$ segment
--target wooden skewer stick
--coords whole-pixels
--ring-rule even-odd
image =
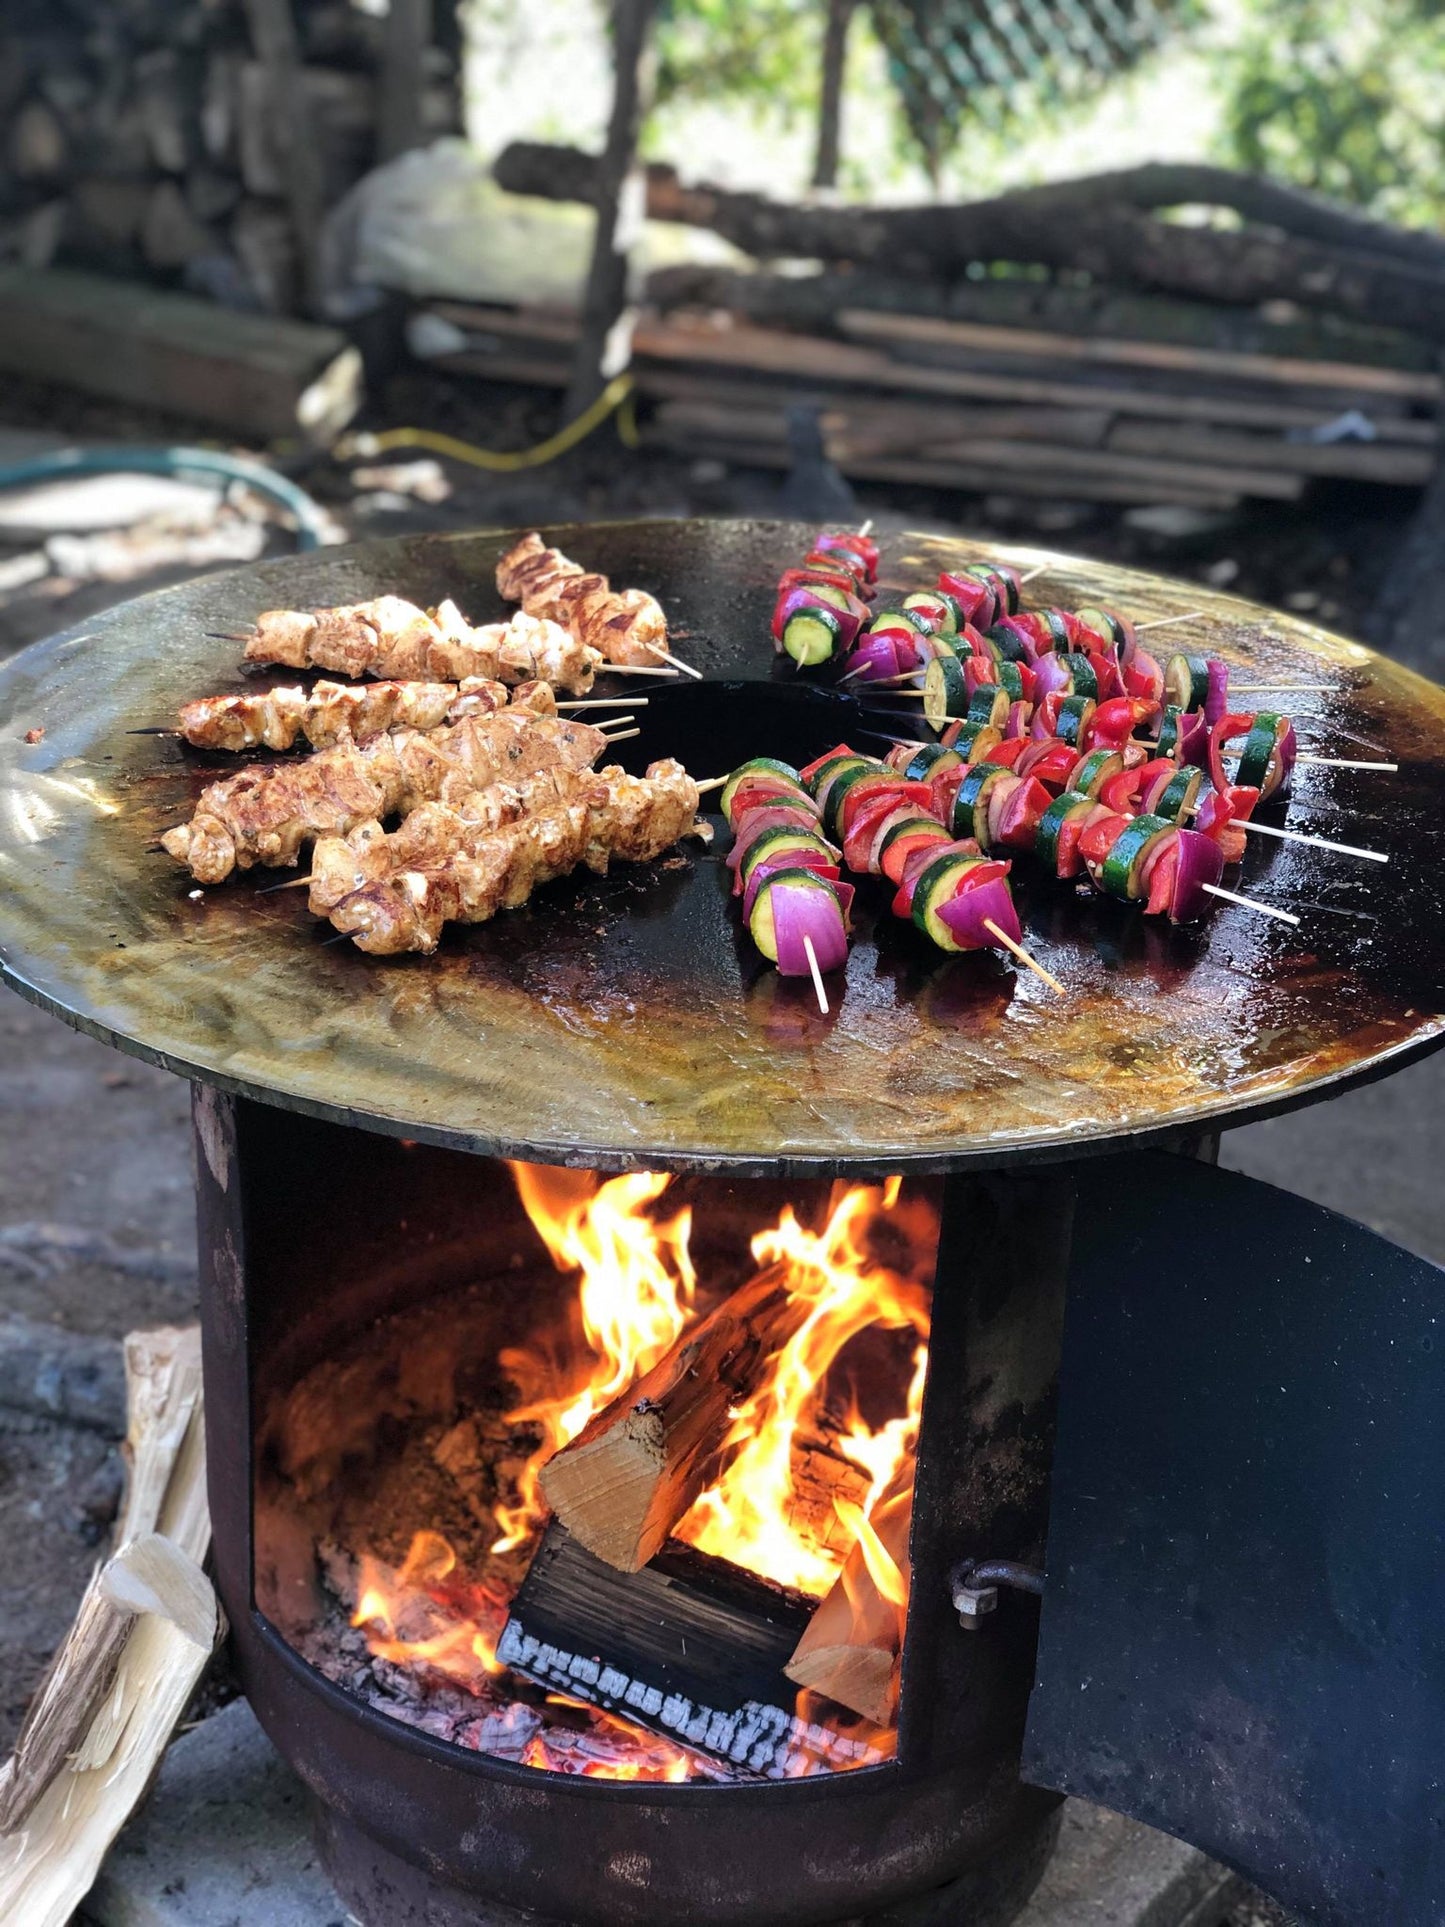
[[[1159,628],[1183,623],[1199,619],[1205,614],[1197,610],[1156,619],[1133,625],[1136,634]]]
[[[1299,926],[1300,918],[1296,915],[1212,884],[1200,884],[1206,893],[1294,926]]]
[[[913,677],[924,672],[919,669],[900,673],[894,677],[871,678],[871,687],[888,687],[909,681]],[[866,664],[838,678],[840,685],[865,674]]]
[[[1246,820],[1241,826],[1245,831],[1303,844],[1382,863],[1389,863],[1389,855],[1360,847],[1348,845],[1320,837],[1296,831]]]
[[[208,631],[202,633],[209,639],[223,640],[233,643],[248,643],[251,639],[251,635],[255,632],[246,633],[214,632]]]
[[[641,734],[640,729],[624,730],[606,737],[608,743],[615,743],[635,738]]]
[[[126,731],[127,735],[136,736],[159,737],[178,737],[182,734],[178,729],[161,726],[150,726],[152,727],[137,728]]]
[[[729,776],[724,775],[697,783],[695,786],[699,795],[705,794],[713,790],[723,787],[729,781]]]
[[[1024,947],[1008,936],[994,920],[986,919],[983,926],[1000,944],[1050,987],[1056,993],[1062,996],[1068,994],[1059,980],[1032,956]]]
[[[672,669],[659,667],[606,663],[596,671],[598,675],[609,675],[655,677],[669,676],[676,673],[676,664]]]
[[[559,711],[566,711],[605,707],[615,708],[624,702],[637,706],[648,706],[650,699],[645,696],[632,695],[625,698],[595,698],[560,701],[555,705]]]
[[[874,525],[874,518],[870,517],[862,525],[858,531],[860,538],[865,539],[869,536]]]
[[[1398,762],[1358,760],[1334,758],[1311,754],[1302,754],[1297,757],[1298,762],[1321,766],[1360,770],[1388,772],[1397,772],[1399,768]]]
[[[824,986],[822,976],[811,937],[804,935],[803,940],[821,1015],[829,1015],[829,1005]]]
[[[1295,684],[1240,684],[1232,685],[1229,691],[1230,695],[1248,693],[1267,693],[1334,692],[1341,688],[1339,684],[1322,682],[1307,682]]]
[[[1046,563],[1035,566],[1032,570],[1019,577],[1019,587],[1025,587],[1046,573],[1051,565]]]
[[[309,887],[312,881],[310,874],[255,891],[255,895],[263,895]]]
[[[675,656],[671,651],[659,644],[649,643],[644,645],[650,652],[679,670],[697,680],[704,680],[702,673]]]
[[[636,716],[630,713],[623,713],[600,719],[595,723],[587,726],[595,727],[604,733],[621,725],[636,722]]]

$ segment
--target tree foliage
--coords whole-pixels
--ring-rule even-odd
[[[664,0],[655,32],[658,102],[742,100],[788,124],[815,109],[824,8],[820,0]]]
[[[1255,0],[1255,11],[1217,57],[1223,108],[1219,155],[1233,165],[1317,190],[1394,220],[1437,226],[1445,205],[1445,9],[1429,0],[1379,0],[1362,7],[1357,0]]]

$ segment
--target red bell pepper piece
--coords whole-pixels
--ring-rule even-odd
[[[988,751],[986,760],[992,765],[1015,768],[1023,754],[1031,745],[1031,740],[1026,734],[1006,738]]]
[[[918,851],[940,844],[950,844],[953,840],[947,830],[939,823],[921,824],[894,838],[882,853],[880,866],[883,874],[896,884],[901,884],[909,857]]]
[[[1125,692],[1130,696],[1147,701],[1157,707],[1162,705],[1164,694],[1164,675],[1162,667],[1154,656],[1141,648],[1136,650],[1131,659],[1121,667]]]
[[[840,743],[825,752],[797,773],[805,785],[811,785],[812,780],[823,765],[838,756],[855,754],[847,743]]]
[[[994,844],[1024,850],[1032,850],[1039,822],[1053,800],[1049,791],[1033,777],[1019,779],[1018,786],[1005,802],[993,840]],[[992,828],[993,811],[990,807],[990,823]]]
[[[1141,700],[1125,697],[1117,697],[1097,707],[1089,725],[1087,747],[1123,750],[1136,730],[1153,712],[1153,705]]]
[[[1232,787],[1223,762],[1223,753],[1228,743],[1239,737],[1248,736],[1256,717],[1251,713],[1226,713],[1213,726],[1210,732],[1208,756],[1210,774],[1216,791],[1224,793]]]
[[[1013,766],[1019,773],[1031,776],[1057,794],[1068,788],[1071,775],[1081,759],[1080,754],[1070,745],[1048,739],[1030,741]]]
[[[1078,842],[1079,855],[1090,868],[1104,861],[1118,836],[1129,822],[1128,816],[1111,810],[1101,805],[1086,822]]]
[[[894,914],[906,919],[911,916],[914,892],[921,875],[939,858],[947,854],[976,855],[980,852],[975,839],[953,839],[944,831],[940,840],[932,842],[920,842],[910,852],[896,879],[899,887],[891,905]]]
[[[863,777],[849,789],[838,810],[837,821],[846,847],[849,832],[862,814],[885,802],[892,808],[905,804],[931,811],[932,792],[928,783],[921,781],[906,781],[891,773],[881,773],[876,776]]]

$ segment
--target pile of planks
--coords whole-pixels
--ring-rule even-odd
[[[1440,343],[1445,337],[1445,242],[1395,229],[1288,189],[1216,169],[1146,168],[955,207],[887,209],[794,206],[681,182],[669,168],[651,167],[646,184],[651,216],[710,228],[757,256],[756,273],[678,268],[654,275],[634,335],[634,374],[648,410],[643,433],[654,445],[743,464],[789,468],[788,407],[801,402],[818,409],[828,454],[850,478],[1014,495],[1223,508],[1249,497],[1292,501],[1320,477],[1416,489],[1432,476],[1440,434]],[[458,332],[450,366],[502,379],[564,386],[578,326],[572,315],[432,304]],[[511,190],[584,201],[594,194],[585,155],[518,142],[497,160],[497,179]],[[1195,195],[1258,225],[1238,231],[1161,221],[1152,212]]]
[[[644,440],[688,455],[768,468],[790,467],[786,411],[800,401],[818,406],[827,453],[846,475],[857,480],[1117,503],[1162,502],[1223,509],[1246,497],[1295,500],[1313,478],[1331,477],[1415,488],[1427,482],[1436,464],[1442,382],[1422,355],[1417,366],[1379,364],[1331,358],[1201,346],[842,306],[827,335],[757,322],[731,309],[644,310],[634,333],[634,371],[640,394],[654,404],[643,426]],[[468,345],[442,360],[453,369],[499,380],[565,387],[577,326],[572,316],[434,302],[432,310],[464,333]]]
[[[429,42],[430,6],[406,0],[389,9],[363,9],[339,0],[77,0],[60,8],[39,0],[15,0],[0,21],[0,251],[35,267],[58,261],[118,275],[184,282],[229,304],[282,313],[313,303],[317,234],[323,214],[378,160],[459,124],[454,58]]]

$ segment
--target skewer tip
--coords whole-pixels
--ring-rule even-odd
[[[1068,995],[1065,986],[1049,971],[1022,945],[1006,934],[994,920],[986,919],[983,927],[1007,950],[1060,996]]]
[[[811,937],[805,934],[802,940],[807,957],[821,1015],[828,1016],[830,1008],[815,950]]]

